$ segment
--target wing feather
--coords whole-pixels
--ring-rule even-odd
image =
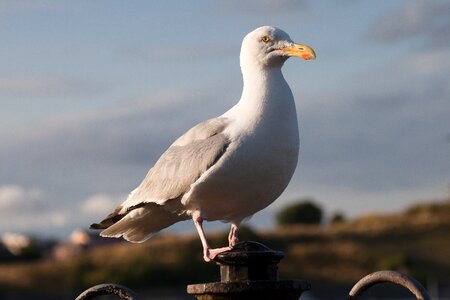
[[[229,122],[228,119],[222,117],[208,120],[198,124],[192,128],[175,141],[162,155],[137,188],[131,192],[127,199],[102,221],[98,224],[92,224],[90,228],[105,229],[121,220],[130,212],[146,203],[154,203],[163,206],[169,200],[178,198],[188,191],[191,185],[224,154],[230,143],[229,139],[223,132]],[[173,210],[173,205],[168,205],[166,210]],[[175,211],[172,213],[181,213]]]
[[[224,134],[217,134],[204,139],[195,141],[183,146],[171,146],[161,157],[150,171],[137,189],[133,192],[132,197],[140,202],[154,202],[158,204],[162,204],[168,200],[177,198],[189,190],[190,186],[210,167],[221,157],[230,143]],[[135,201],[131,202],[127,201],[124,206],[136,205]]]

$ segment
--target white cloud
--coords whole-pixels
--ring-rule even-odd
[[[48,208],[47,210],[39,211],[40,210],[26,211],[28,210],[18,211],[12,213],[6,214],[4,212],[0,212],[0,224],[1,232],[10,232],[32,234],[38,233],[41,235],[50,236],[56,233],[62,229],[73,228],[71,224],[76,221],[76,216],[69,209],[63,210],[52,208]]]
[[[66,205],[66,208],[60,208],[51,205],[48,200],[48,194],[41,189],[37,188],[27,188],[17,185],[4,185],[0,187],[0,224],[1,232],[7,232],[5,231],[27,233],[42,229],[53,230],[67,226],[71,219],[70,207]]]
[[[43,224],[52,226],[60,228],[67,226],[70,222],[73,217],[73,215],[71,215],[70,210],[63,211],[61,210],[49,210],[47,214],[43,215],[45,216],[40,219],[45,221],[44,222],[40,224]]]
[[[41,201],[45,197],[45,193],[41,190],[36,188],[25,188],[21,186],[15,185],[4,185],[0,187],[0,210],[8,212],[9,211],[14,211],[18,210],[22,207],[27,207],[35,205],[36,202]]]
[[[117,197],[105,194],[97,194],[90,197],[80,204],[80,209],[82,213],[88,216],[92,216],[96,217],[100,216],[104,216],[114,210],[117,205],[122,201],[119,200],[124,200],[124,197]]]

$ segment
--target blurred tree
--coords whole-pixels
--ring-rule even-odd
[[[36,241],[31,241],[31,243],[27,246],[23,248],[17,258],[20,260],[28,260],[26,261],[38,260],[42,258],[43,256],[43,252],[41,248]]]
[[[4,262],[27,261],[40,260],[43,256],[43,251],[36,241],[32,241],[31,243],[16,253],[11,253],[11,251],[6,248],[1,242],[0,245],[0,262]]]
[[[10,253],[4,245],[0,242],[0,262],[2,262],[13,261],[15,258],[15,256]]]
[[[343,223],[346,219],[344,213],[340,212],[335,212],[331,217],[330,222],[332,223],[330,224],[334,224]]]
[[[290,205],[282,209],[278,212],[276,216],[276,220],[278,225],[296,224],[320,224],[322,220],[322,211],[320,207],[316,205],[312,199],[304,199],[296,203]]]

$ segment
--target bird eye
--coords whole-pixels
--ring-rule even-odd
[[[262,42],[267,43],[270,41],[270,37],[268,36],[263,36],[261,39]]]

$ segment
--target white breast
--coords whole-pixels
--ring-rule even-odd
[[[298,127],[294,100],[291,92],[280,71],[265,77],[265,81],[260,84],[252,84],[253,91],[246,90],[244,85],[244,91],[240,102],[224,115],[232,121],[224,133],[229,136],[231,143],[223,157],[198,180],[192,186],[191,190],[183,197],[182,201],[189,210],[199,210],[205,220],[221,220],[238,222],[269,205],[283,192],[290,180],[297,164],[299,145]]]

